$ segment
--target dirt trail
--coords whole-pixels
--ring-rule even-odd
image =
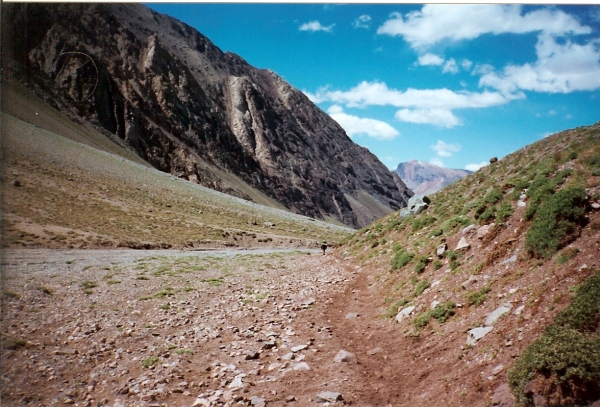
[[[317,394],[324,391],[339,392],[344,402],[356,405],[385,405],[390,396],[384,367],[385,351],[369,357],[365,352],[377,346],[377,333],[384,324],[370,310],[366,277],[355,270],[346,270],[341,261],[331,254],[323,256],[314,252],[281,250],[187,252],[183,251],[85,250],[8,250],[3,253],[2,362],[2,405],[26,405],[137,406],[248,405],[261,398],[269,405],[313,405],[317,403]],[[334,358],[340,349],[356,353],[359,363],[335,363]],[[360,315],[346,320],[348,311]]]

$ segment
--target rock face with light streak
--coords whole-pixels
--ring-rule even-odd
[[[140,4],[7,4],[2,10],[3,65],[7,78],[24,82],[50,104],[75,120],[90,122],[115,142],[128,146],[155,168],[212,188],[250,200],[248,189],[258,190],[294,212],[323,219],[332,219],[354,227],[361,227],[380,217],[404,206],[412,193],[396,174],[392,174],[373,154],[352,142],[341,127],[303,94],[272,71],[253,67],[235,54],[223,52],[195,29],[175,19],[155,12]],[[87,63],[84,54],[90,56],[95,64]]]

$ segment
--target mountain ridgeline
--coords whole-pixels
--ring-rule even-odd
[[[341,127],[300,92],[272,71],[254,68],[237,55],[223,52],[195,29],[168,16],[159,14],[140,4],[6,4],[2,11],[3,66],[6,79],[23,83],[51,105],[75,121],[91,123],[109,139],[130,149],[157,169],[232,195],[252,200],[252,191],[259,191],[293,212],[357,227],[361,227],[404,206],[412,193],[397,175],[391,173],[370,151],[353,143]]]
[[[463,178],[472,173],[472,171],[467,170],[443,168],[430,163],[414,160],[401,163],[397,166],[395,172],[412,191],[417,195],[426,195],[431,194],[440,190]]]

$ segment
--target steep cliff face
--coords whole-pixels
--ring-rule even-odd
[[[404,205],[412,193],[396,175],[389,172],[373,154],[353,143],[338,124],[274,72],[254,68],[237,55],[223,52],[196,30],[172,18],[157,13],[139,4],[7,4],[2,7],[2,34],[5,72],[26,83],[59,110],[94,123],[109,136],[116,137],[130,146],[143,158],[158,169],[240,197],[249,198],[243,187],[228,184],[214,169],[235,174],[251,187],[259,189],[295,212],[319,218],[336,219],[348,225],[360,227]]]
[[[395,172],[403,181],[407,187],[411,189],[416,195],[426,195],[431,194],[448,186],[472,173],[472,171],[456,169],[443,168],[427,162],[423,162],[415,160],[412,160],[407,162],[399,164]]]

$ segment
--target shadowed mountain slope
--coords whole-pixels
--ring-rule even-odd
[[[88,121],[113,142],[126,146],[155,168],[214,189],[247,199],[253,199],[248,189],[257,189],[293,212],[359,227],[404,206],[411,193],[397,175],[393,174],[370,152],[352,142],[341,127],[300,92],[272,71],[254,68],[237,55],[223,52],[196,30],[168,16],[159,14],[140,4],[7,4],[2,7],[2,44],[5,77],[24,83],[53,107],[77,121]],[[235,175],[242,183],[232,183],[223,173]],[[9,104],[6,109],[18,118],[18,113]]]

